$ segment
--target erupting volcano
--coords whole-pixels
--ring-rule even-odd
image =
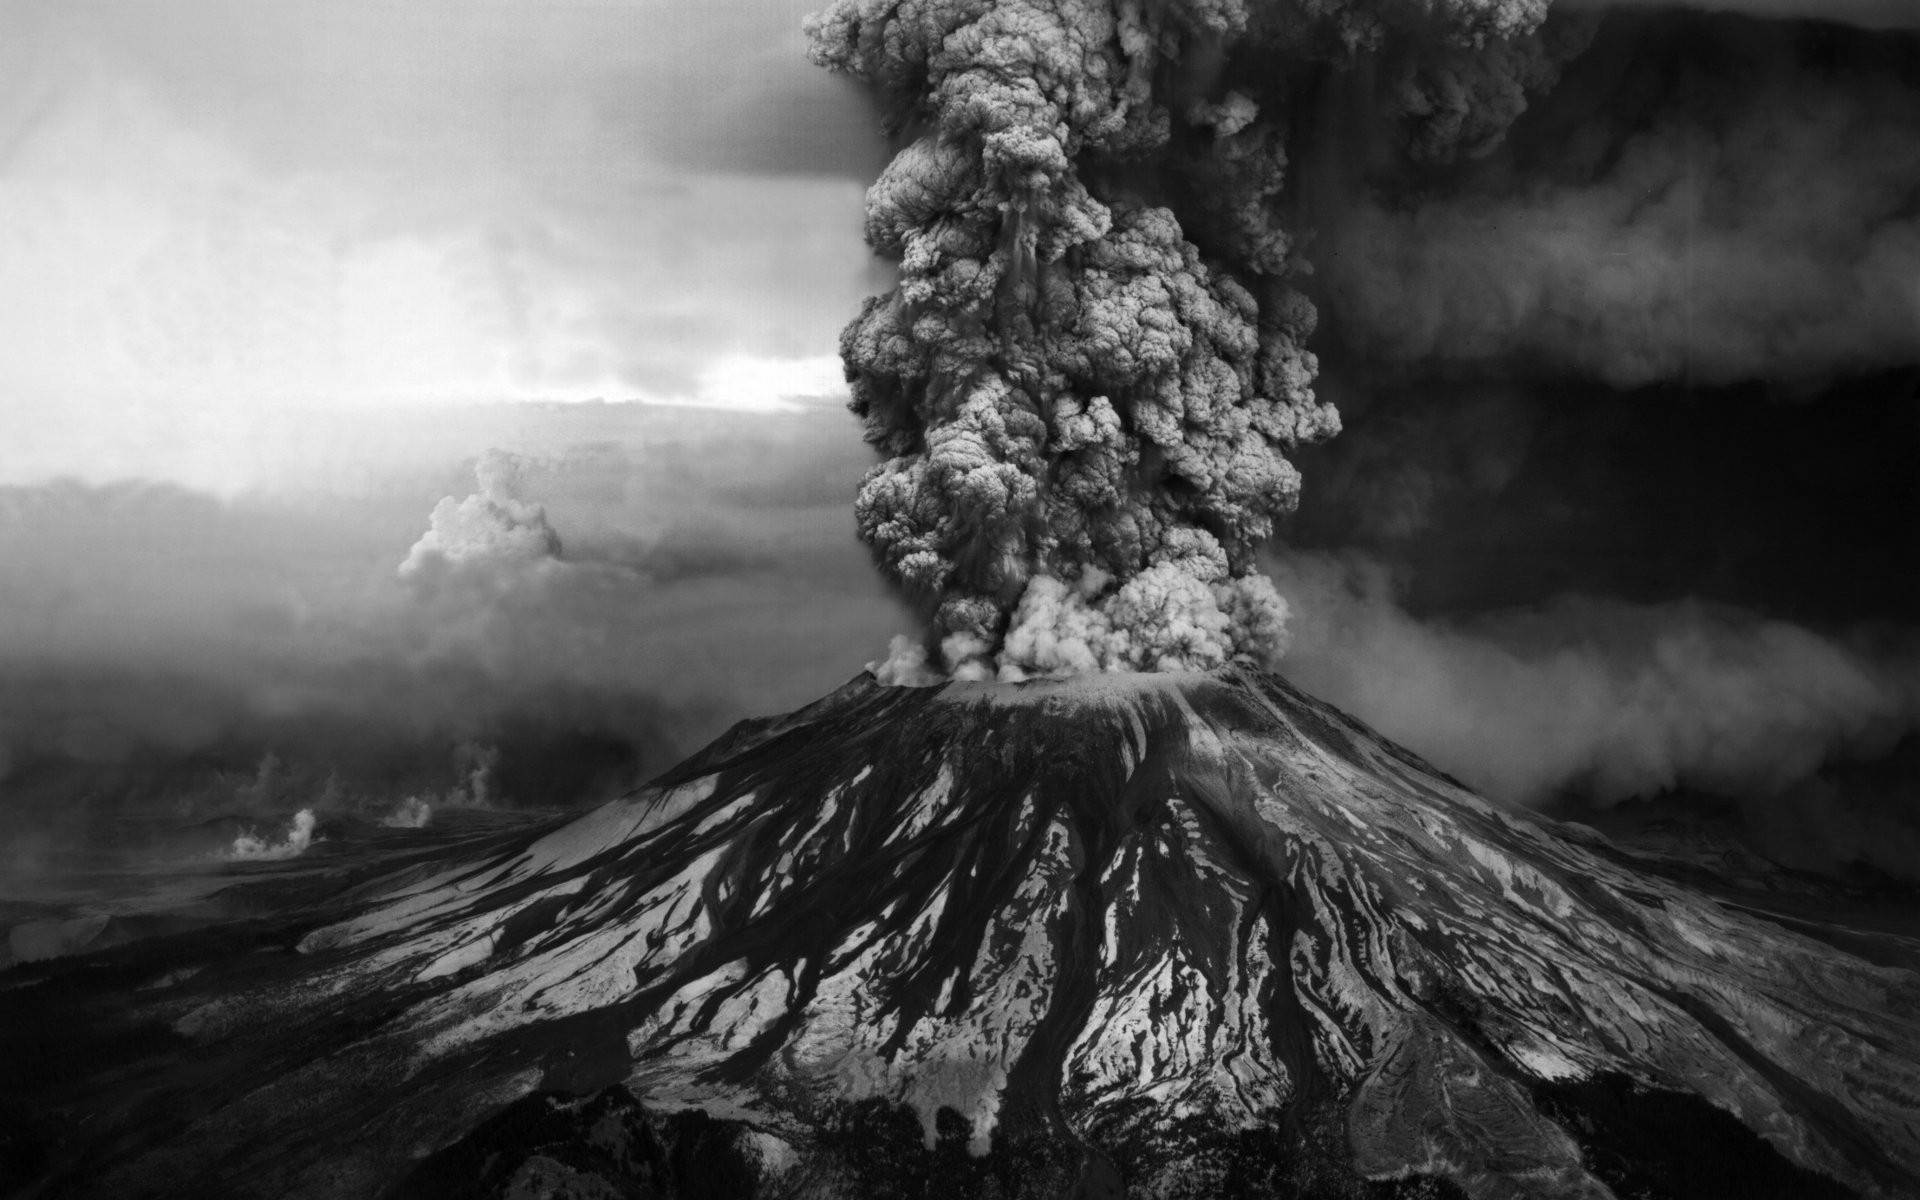
[[[124,801],[191,815],[183,778],[212,778],[254,816],[299,793],[284,840],[203,819],[200,865],[145,860],[157,901],[132,917],[95,876],[53,901],[0,889],[0,1188],[29,1196],[837,1198],[1641,1198],[1920,1197],[1920,920],[1884,865],[1920,872],[1910,780],[1847,782],[1920,762],[1920,592],[1880,580],[1920,542],[1859,531],[1913,505],[1920,343],[1920,43],[1898,3],[1856,0],[1831,22],[1773,20],[1796,0],[1751,0],[1744,16],[1527,0],[833,0],[805,26],[813,61],[862,85],[895,153],[866,194],[864,235],[889,277],[841,335],[846,400],[877,458],[822,472],[783,439],[815,420],[784,377],[735,403],[719,435],[597,414],[603,441],[479,456],[474,495],[443,499],[406,556],[313,568],[390,635],[358,637],[269,569],[246,572],[260,598],[202,615],[199,581],[156,599],[210,624],[201,641],[115,621],[111,646],[221,683],[215,720],[164,672],[67,691],[7,679],[0,777],[75,825]],[[500,338],[546,321],[565,336],[490,356],[576,382],[615,361],[681,387],[643,344],[597,355],[578,315],[616,287],[581,264],[634,257],[612,209],[759,197],[735,179],[706,193],[637,185],[572,229],[525,216],[525,246],[476,217],[434,287],[498,287]],[[1799,876],[1750,847],[1653,851],[1526,807],[1549,796],[1592,809],[1653,795],[1826,830],[1832,877]],[[748,721],[642,784],[722,726],[689,716],[700,671],[760,687],[800,642],[831,669],[732,720],[830,687],[904,625],[885,660],[792,714]],[[120,572],[89,589],[54,571],[21,659],[95,673]],[[608,327],[658,339],[701,328],[693,279]],[[751,407],[784,414],[721,493],[699,477]],[[1830,447],[1796,406],[1848,373],[1875,373]],[[220,671],[201,647],[309,638],[319,650]],[[249,781],[229,778],[246,732],[312,748],[290,768],[265,744]],[[544,138],[530,75],[510,75],[511,128]],[[299,192],[301,205],[383,229],[403,215]],[[590,177],[482,188],[493,199],[598,189]],[[853,568],[773,552],[823,529]],[[554,121],[645,106],[584,90]],[[1617,572],[1617,595],[1582,598],[1574,567]],[[1398,609],[1420,544],[1427,611]],[[1353,452],[1322,444],[1398,403]],[[722,672],[712,612],[745,639]],[[705,382],[667,403],[720,409]],[[1873,592],[1854,609],[1820,607],[1848,586]],[[711,376],[759,379],[791,356]],[[527,20],[516,5],[452,23]],[[666,657],[617,657],[642,637]]]

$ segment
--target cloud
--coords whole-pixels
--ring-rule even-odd
[[[1395,602],[1390,570],[1366,557],[1288,554],[1270,563],[1270,571],[1294,607],[1294,645],[1283,670],[1297,682],[1498,799],[1535,804],[1571,795],[1602,806],[1682,788],[1762,802],[1805,784],[1828,764],[1877,757],[1920,728],[1920,640],[1913,632],[1860,629],[1837,635],[1694,600],[1641,604],[1570,595],[1537,607],[1452,620],[1417,620]]]
[[[1850,24],[1870,29],[1920,29],[1920,8],[1910,0],[1685,0],[1684,6],[1704,11],[1739,14],[1762,19],[1793,19]],[[1567,6],[1602,8],[1673,7],[1671,0],[1562,0]]]
[[[238,861],[271,861],[301,856],[315,841],[325,840],[314,835],[318,819],[313,809],[305,808],[296,813],[283,839],[276,843],[249,830],[236,836],[225,857]]]
[[[1287,454],[1338,432],[1338,416],[1313,395],[1312,309],[1288,284],[1291,244],[1273,209],[1286,165],[1285,102],[1270,90],[1202,89],[1179,62],[1181,50],[1210,44],[1220,57],[1255,42],[1245,10],[1080,3],[836,0],[808,23],[815,61],[867,83],[897,111],[917,114],[915,133],[868,191],[866,237],[875,252],[899,264],[897,287],[867,302],[840,342],[854,409],[883,460],[862,482],[854,513],[881,571],[927,618],[929,658],[959,676],[1216,666],[1238,653],[1270,662],[1281,648],[1284,608],[1252,573],[1253,550],[1297,501],[1300,479]],[[1146,193],[1106,165],[1124,160],[1169,182]],[[1475,19],[1509,5],[1466,4]]]
[[[561,557],[561,542],[541,506],[523,501],[518,495],[522,465],[516,456],[491,448],[475,466],[477,490],[463,499],[443,498],[433,509],[430,528],[411,548],[397,570],[402,580],[417,581],[430,572],[499,567],[502,563],[535,566]]]
[[[196,457],[193,483],[241,474],[262,411],[504,399],[642,399],[765,408],[795,403],[773,375],[817,387],[820,361],[873,275],[857,240],[862,180],[878,156],[864,99],[803,61],[799,4],[717,3],[666,21],[657,5],[291,4],[188,1],[160,20],[140,5],[67,6],[30,0],[0,9],[0,43],[21,68],[0,89],[0,316],[16,348],[0,366],[0,413],[27,437],[0,451],[0,478],[43,480],[62,471],[92,479],[140,477],[142,459]]]
[[[1256,548],[1303,494],[1297,464],[1343,424],[1315,388],[1319,347],[1376,380],[1503,379],[1514,394],[1549,394],[1545,381],[1595,381],[1616,389],[1718,387],[1759,380],[1794,394],[1920,362],[1920,159],[1914,40],[1684,13],[1548,12],[1545,3],[1154,6],[839,0],[811,24],[817,61],[861,79],[918,123],[868,194],[866,239],[899,268],[895,289],[869,301],[841,342],[855,407],[883,460],[862,483],[855,515],[880,567],[932,627],[922,658],[964,674],[1205,662],[1236,651],[1271,660],[1284,637],[1278,618],[1231,624],[1224,599],[1193,604],[1218,577],[1249,578]],[[1460,474],[1491,493],[1529,451],[1493,406],[1456,443],[1485,440],[1451,462],[1420,454],[1397,470],[1362,472],[1384,491],[1360,500],[1374,537],[1415,540]],[[1192,565],[1191,571],[1174,604],[1124,602],[1132,581]],[[1173,641],[1206,653],[1127,655],[1111,648]]]
[[[1422,368],[1583,375],[1626,389],[1670,380],[1716,386],[1751,379],[1814,383],[1920,362],[1920,222],[1911,200],[1920,183],[1920,98],[1902,38],[1878,46],[1855,34],[1847,51],[1821,57],[1801,52],[1790,29],[1722,21],[1682,37],[1641,22],[1604,25],[1601,40],[1513,130],[1501,152],[1448,178],[1404,169],[1349,177],[1349,148],[1328,145],[1303,167],[1353,178],[1353,187],[1327,191],[1311,248],[1329,331],[1358,355]]]
[[[438,174],[453,166],[516,160],[538,168],[623,172],[635,161],[760,174],[787,171],[867,179],[885,158],[865,137],[833,137],[837,130],[869,131],[871,110],[855,90],[808,69],[801,26],[811,0],[720,0],[690,10],[666,0],[555,4],[516,0],[477,6],[458,0],[426,0],[400,8],[375,0],[339,0],[324,9],[278,0],[185,0],[163,15],[138,4],[104,4],[76,14],[54,0],[28,1],[27,23],[110,55],[163,82],[183,111],[230,128],[245,151],[272,167],[315,165],[415,168]],[[592,164],[575,157],[582,137],[602,137],[625,146],[625,154]],[[802,162],[796,149],[824,151]]]
[[[237,813],[279,821],[325,792],[379,820],[406,794],[436,806],[475,794],[474,765],[488,759],[486,789],[496,803],[579,803],[637,782],[745,716],[791,709],[851,677],[906,620],[868,569],[845,509],[866,454],[838,416],[811,411],[740,418],[704,409],[581,406],[518,412],[518,434],[492,454],[438,456],[376,476],[377,486],[217,497],[158,483],[0,488],[0,752],[9,767],[0,801],[0,837],[72,822],[76,837],[117,813]],[[481,409],[480,436],[514,431]],[[279,763],[263,786],[259,765],[270,751]],[[438,424],[461,424],[462,410],[438,411]],[[728,490],[743,479],[757,484],[742,500]]]

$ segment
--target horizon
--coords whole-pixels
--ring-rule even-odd
[[[0,450],[0,831],[37,836],[186,793],[234,804],[236,762],[298,761],[260,819],[285,820],[305,777],[388,771],[452,794],[476,745],[536,763],[585,737],[612,772],[516,802],[586,803],[697,748],[735,719],[794,708],[864,668],[925,651],[927,610],[872,567],[852,507],[873,465],[835,347],[866,296],[898,286],[902,268],[865,244],[866,194],[887,165],[882,102],[806,60],[805,0],[716,4],[290,5],[194,0],[160,21],[139,4],[17,0],[0,12],[0,222],[1,411],[14,433]],[[1897,311],[1856,319],[1900,271],[1912,215],[1887,197],[1920,179],[1891,130],[1919,105],[1899,73],[1916,40],[1886,6],[1861,3],[1824,27],[1784,2],[1717,12],[1579,5],[1552,85],[1532,84],[1503,143],[1434,166],[1391,157],[1427,144],[1333,88],[1291,142],[1302,187],[1281,197],[1315,273],[1295,276],[1319,309],[1317,390],[1347,427],[1323,446],[1299,445],[1300,506],[1246,562],[1279,585],[1292,644],[1279,669],[1504,802],[1591,812],[1694,800],[1737,813],[1762,844],[1820,870],[1855,861],[1920,880],[1920,815],[1910,803],[1920,714],[1920,587],[1880,567],[1920,549],[1914,472],[1920,330]]]

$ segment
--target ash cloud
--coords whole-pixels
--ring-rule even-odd
[[[1759,378],[1801,387],[1920,360],[1920,143],[1912,134],[1920,124],[1920,48],[1910,36],[1667,14],[1657,18],[1615,14],[1561,72],[1508,66],[1510,55],[1476,54],[1470,61],[1504,78],[1508,103],[1480,106],[1514,118],[1510,128],[1495,120],[1451,169],[1430,169],[1423,129],[1404,134],[1406,154],[1352,162],[1353,119],[1307,140],[1302,172],[1322,171],[1343,181],[1310,201],[1316,283],[1330,333],[1357,354],[1413,368],[1585,375],[1624,389],[1672,380],[1712,386]],[[1375,129],[1371,143],[1392,142],[1393,131]]]
[[[882,571],[929,620],[930,635],[886,670],[979,675],[1212,666],[1238,653],[1272,665],[1285,649],[1286,605],[1259,576],[1253,554],[1302,495],[1295,460],[1341,427],[1315,382],[1321,349],[1399,381],[1437,374],[1592,379],[1623,389],[1670,381],[1709,387],[1756,379],[1802,391],[1920,359],[1920,275],[1913,40],[1876,45],[1834,25],[1488,2],[1413,9],[1389,4],[869,3],[841,0],[812,20],[815,61],[863,80],[886,100],[903,147],[868,193],[867,241],[899,266],[898,287],[870,301],[841,339],[854,409],[883,460],[861,486],[856,517]]]
[[[450,496],[439,501],[430,517],[430,528],[411,548],[397,570],[402,580],[415,580],[431,572],[457,570],[465,566],[506,562],[533,564],[561,557],[561,542],[541,506],[524,501],[519,495],[522,464],[516,457],[496,448],[484,454],[475,467],[477,491],[458,501]]]
[[[1311,393],[1315,362],[1303,347],[1314,313],[1290,285],[1290,240],[1269,203],[1284,181],[1283,123],[1254,93],[1205,85],[1182,61],[1218,57],[1250,31],[1243,6],[1082,3],[839,0],[810,22],[815,61],[873,85],[914,134],[867,194],[867,241],[899,265],[899,286],[869,302],[842,338],[842,357],[866,438],[884,457],[859,489],[857,523],[884,573],[929,617],[931,660],[959,677],[1215,666],[1238,652],[1270,664],[1280,653],[1285,606],[1254,569],[1253,551],[1297,498],[1299,480],[1286,452],[1334,433],[1339,419]],[[1208,183],[1202,199],[1135,184],[1127,163],[1181,157]],[[1215,246],[1209,256],[1193,240],[1201,229]]]
[[[297,857],[307,851],[320,838],[316,837],[317,816],[312,808],[303,808],[296,813],[285,832],[284,837],[277,841],[264,837],[250,829],[237,836],[225,856],[236,861],[271,861]]]
[[[1758,0],[1676,6],[1524,3],[843,3],[814,22],[815,59],[861,78],[885,98],[901,151],[868,194],[868,243],[899,265],[898,288],[869,302],[842,339],[853,404],[882,460],[860,488],[859,527],[885,573],[930,621],[929,638],[899,643],[881,673],[898,681],[1206,666],[1245,654],[1284,670],[1478,785],[1515,802],[1608,805],[1678,790],[1735,799],[1770,838],[1836,804],[1825,856],[1861,849],[1868,829],[1920,829],[1920,811],[1883,788],[1870,817],[1840,818],[1835,779],[1913,733],[1920,591],[1896,567],[1920,548],[1911,446],[1920,366],[1920,50],[1909,5]],[[1295,548],[1264,565],[1257,548],[1277,529]]]
[[[1618,8],[1624,9],[1688,7],[1709,12],[1734,13],[1765,19],[1797,19],[1843,23],[1869,29],[1920,29],[1920,10],[1909,0],[1684,0],[1684,5],[1675,5],[1672,0],[1563,0],[1569,7]]]
[[[1271,564],[1275,578],[1296,604],[1295,647],[1286,667],[1288,676],[1497,798],[1536,806],[1569,794],[1603,807],[1683,789],[1762,802],[1808,784],[1829,764],[1878,758],[1920,728],[1920,634],[1864,627],[1834,635],[1698,599],[1646,604],[1568,595],[1540,606],[1453,619],[1416,619],[1396,600],[1391,568],[1366,557],[1293,554]]]
[[[301,808],[374,820],[468,807],[589,803],[642,781],[746,714],[787,710],[846,680],[899,620],[851,535],[843,499],[859,476],[862,448],[820,414],[763,415],[751,421],[701,410],[604,407],[515,411],[505,430],[483,422],[476,436],[518,435],[481,453],[439,455],[326,492],[218,498],[167,485],[0,487],[0,844],[0,883],[22,879],[80,846],[106,845],[167,821],[212,822],[200,854],[227,847],[250,825],[271,844]],[[729,480],[756,479],[750,495],[734,496]],[[440,413],[435,422],[460,427],[465,415]]]
[[[1907,880],[1920,879],[1920,774],[1911,753],[1920,685],[1920,586],[1898,566],[1920,552],[1920,478],[1913,470],[1920,407],[1908,372],[1786,403],[1757,385],[1690,393],[1671,387],[1621,394],[1593,381],[1416,380],[1381,386],[1334,364],[1328,386],[1348,411],[1348,434],[1301,459],[1310,487],[1286,532],[1291,546],[1269,570],[1293,608],[1294,647],[1281,670],[1492,795],[1587,820],[1647,822],[1663,812],[1726,809],[1744,840],[1771,860],[1842,875],[1856,862]]]

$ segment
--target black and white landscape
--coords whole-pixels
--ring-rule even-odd
[[[0,1194],[29,1196],[972,1197],[1899,1197],[1920,1195],[1920,446],[1920,10],[1901,0],[830,0],[288,4],[18,1],[0,14],[0,774]]]

